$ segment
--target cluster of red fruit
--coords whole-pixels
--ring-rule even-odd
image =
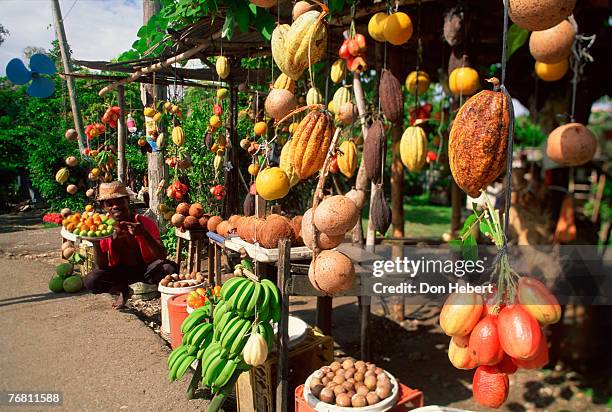
[[[182,201],[184,197],[188,190],[188,186],[176,179],[167,189],[166,193],[168,197],[173,200]]]
[[[410,122],[413,127],[418,120],[427,120],[431,118],[431,112],[432,114],[433,107],[430,103],[426,103],[421,106],[417,107],[413,107],[409,109],[410,118]]]
[[[85,131],[85,133],[89,141],[90,140],[96,138],[105,132],[106,128],[103,123],[94,123],[86,126]]]
[[[119,119],[121,114],[121,109],[117,106],[110,106],[105,112],[101,118],[102,122],[109,124],[113,129],[117,129],[117,123]]]
[[[61,214],[59,213],[48,213],[43,216],[42,221],[48,223],[53,223],[59,225],[63,224],[62,223],[63,218]]]
[[[476,369],[473,379],[473,394],[476,401],[484,407],[499,408],[507,398],[509,390],[509,374],[513,374],[518,368],[531,369],[541,368],[548,363],[548,347],[546,337],[539,326],[555,323],[561,318],[561,309],[557,300],[541,282],[529,277],[521,277],[517,288],[510,294],[505,290],[500,302],[496,291],[484,298],[476,293],[451,294],[443,306],[440,316],[440,324],[445,333],[451,337],[448,354],[451,363],[458,369]]]
[[[361,73],[368,67],[364,59],[366,48],[366,40],[364,35],[357,33],[354,37],[345,39],[340,48],[338,54],[340,58],[346,60],[348,69],[353,72]]]
[[[215,196],[217,200],[222,200],[226,193],[225,188],[223,185],[216,185],[210,188],[210,193],[214,196]]]
[[[213,113],[214,115],[221,116],[223,112],[223,108],[222,107],[219,103],[215,103],[214,105],[213,103]]]

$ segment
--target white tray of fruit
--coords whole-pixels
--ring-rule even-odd
[[[204,276],[199,272],[194,272],[190,274],[176,274],[168,275],[161,280],[158,287],[159,292],[176,295],[190,292],[195,289],[204,285]]]
[[[72,214],[63,219],[62,225],[62,236],[66,239],[74,241],[78,239],[93,240],[99,240],[112,237],[114,232],[115,220],[108,215],[95,212],[91,209],[81,213]]]
[[[317,411],[322,412],[354,411],[365,412],[382,412],[393,408],[396,404],[399,394],[399,386],[397,380],[389,373],[370,362],[356,361],[350,357],[341,362],[336,361],[329,365],[321,368],[309,376],[304,385],[304,397],[307,403]]]

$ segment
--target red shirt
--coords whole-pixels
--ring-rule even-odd
[[[100,241],[100,248],[103,253],[108,253],[108,263],[110,267],[116,266],[120,263],[119,259],[119,255],[113,247],[113,238],[108,238]],[[160,234],[155,222],[151,219],[141,215],[136,215],[136,220],[143,224],[145,230],[156,240],[160,240]],[[142,236],[135,236],[135,238],[138,243],[144,264],[150,263],[155,260],[155,257]]]

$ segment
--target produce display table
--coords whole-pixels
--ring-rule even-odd
[[[186,241],[187,243],[187,273],[190,273],[194,271],[198,272],[201,271],[201,262],[204,242],[208,242],[207,234],[205,230],[184,230],[177,229],[175,233],[177,237],[176,258],[177,265],[180,267],[182,259],[181,253]]]

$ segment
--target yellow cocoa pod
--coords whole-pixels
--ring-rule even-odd
[[[294,140],[292,139],[284,145],[281,151],[280,157],[279,166],[285,173],[289,179],[290,187],[292,187],[299,183],[300,179],[295,171],[290,157],[291,151],[291,146]]]
[[[274,83],[273,88],[278,89],[284,89],[292,93],[296,92],[295,91],[295,81],[283,73],[281,73]]]
[[[306,97],[307,106],[308,105],[322,104],[323,98],[318,88],[314,87],[311,87],[308,91]]]
[[[182,146],[185,142],[185,137],[183,129],[181,126],[175,126],[172,131],[172,140],[174,144],[178,146]]]
[[[217,74],[218,74],[221,79],[225,79],[229,76],[230,72],[230,67],[228,59],[224,56],[218,56],[217,60],[215,65]]]
[[[344,103],[351,101],[351,94],[349,89],[346,85],[338,89],[334,94],[333,99],[333,106],[334,112],[332,113],[337,113]]]
[[[400,155],[402,163],[412,172],[418,171],[425,165],[427,157],[427,139],[424,131],[421,127],[415,126],[413,127],[408,127],[402,136],[400,143]]]
[[[332,65],[330,71],[330,76],[331,80],[335,83],[340,83],[345,78],[346,74],[346,61],[343,59],[337,59]]]
[[[341,153],[338,154],[337,161],[339,169],[342,174],[348,178],[351,178],[355,171],[357,167],[358,157],[356,144],[351,140],[346,140],[340,145],[339,149]]]
[[[68,179],[70,175],[68,168],[64,167],[64,168],[59,169],[55,177],[56,182],[60,183],[61,184],[65,183]]]

